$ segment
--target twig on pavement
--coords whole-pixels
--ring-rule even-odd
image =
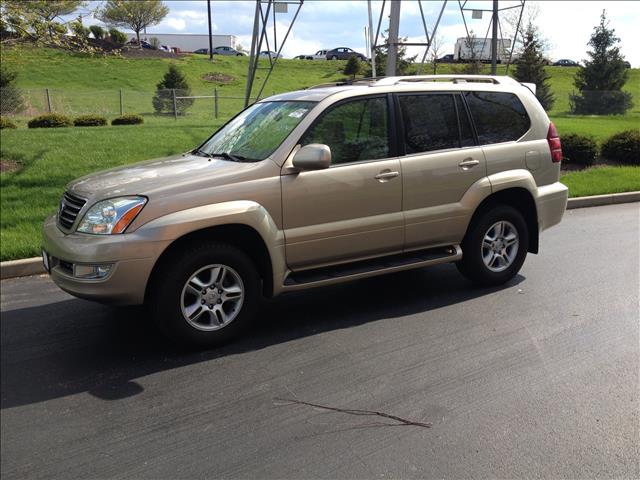
[[[276,398],[273,400],[287,402],[291,404],[299,404],[336,412],[362,416],[378,416],[394,420],[403,425],[424,427],[425,428],[431,428],[432,424],[414,421],[383,412],[369,410],[355,409],[347,409],[327,406],[294,399],[288,399]],[[393,426],[393,424],[384,424],[386,425]]]

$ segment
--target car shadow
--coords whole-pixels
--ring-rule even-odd
[[[264,302],[256,322],[249,335],[223,347],[207,351],[184,351],[159,335],[141,307],[115,308],[75,299],[39,306],[3,312],[1,323],[0,384],[2,409],[25,405],[84,392],[105,400],[116,400],[133,396],[144,390],[134,379],[154,373],[231,355],[239,354],[302,338],[382,320],[391,328],[396,317],[426,312],[486,295],[522,282],[525,278],[519,274],[505,286],[493,288],[475,288],[460,275],[452,265],[442,265],[361,280],[356,282],[289,294]]]

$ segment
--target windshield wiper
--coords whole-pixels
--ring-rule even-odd
[[[195,148],[195,149],[189,152],[190,153],[196,155],[207,157],[211,157],[211,154],[208,153],[203,151],[198,148]]]
[[[207,154],[211,157],[219,157],[228,160],[236,162],[244,162],[249,161],[247,158],[241,155],[235,154],[228,152],[221,152],[219,153],[215,153]]]

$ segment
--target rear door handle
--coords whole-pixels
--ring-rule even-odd
[[[383,171],[376,175],[374,178],[381,181],[387,181],[391,179],[399,176],[399,172],[395,171]]]
[[[479,160],[469,158],[467,159],[466,159],[460,163],[459,162],[459,167],[460,167],[465,170],[469,169],[480,164]]]

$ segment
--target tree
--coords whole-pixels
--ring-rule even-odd
[[[433,74],[437,74],[437,61],[441,54],[444,47],[444,41],[442,35],[438,34],[432,39],[429,56],[431,62],[433,67]]]
[[[385,76],[388,54],[388,46],[386,46],[388,39],[388,29],[382,33],[383,40],[385,45],[377,48],[375,52],[376,73],[378,77]],[[396,75],[407,75],[410,67],[416,59],[417,55],[411,57],[407,57],[406,45],[398,45],[397,50]],[[370,66],[364,72],[365,77],[372,77],[372,70]],[[408,38],[404,37],[405,38],[399,38],[399,42],[406,42]]]
[[[162,79],[157,85],[157,90],[152,100],[154,110],[158,113],[172,113],[174,110],[174,90],[176,96],[191,96],[191,90],[185,77],[181,71],[174,64],[170,64],[167,72]],[[186,109],[190,107],[193,103],[194,99],[177,99],[175,104],[176,110],[178,114],[184,114]]]
[[[65,24],[53,21],[54,19],[67,14],[86,4],[84,1],[58,0],[51,1],[43,0],[26,1],[22,0],[1,0],[0,5],[0,30],[4,32],[1,39],[2,43],[12,43],[24,41],[40,44],[90,53],[95,50],[84,39],[66,36],[67,28]]]
[[[17,73],[7,68],[4,63],[0,63],[0,114],[15,113],[22,111],[25,107],[24,100],[20,91],[15,84]]]
[[[526,2],[522,11],[518,8],[513,8],[502,11],[500,14],[502,34],[505,38],[514,38],[514,52],[524,48],[525,36],[523,32],[525,26],[531,24],[535,25],[540,13],[540,9],[539,2]],[[540,31],[537,31],[539,45],[545,54],[548,49],[547,40],[541,36]],[[520,20],[518,32],[518,36],[515,38],[515,31],[518,26],[518,20]]]
[[[27,3],[28,7],[38,16],[41,18],[47,29],[50,37],[53,36],[54,20],[57,18],[74,13],[77,9],[86,4],[86,2],[79,0],[32,0]]]
[[[514,76],[519,82],[534,83],[536,86],[536,96],[546,111],[550,110],[555,100],[554,96],[550,89],[548,81],[550,76],[545,70],[546,61],[543,54],[538,32],[532,23],[529,23],[525,32],[523,49],[521,54],[515,71]]]
[[[102,21],[110,25],[121,27],[128,27],[136,33],[137,43],[141,49],[140,36],[140,32],[147,27],[159,24],[169,12],[169,8],[164,5],[162,1],[158,0],[108,0],[103,8],[98,11],[97,18]]]
[[[574,83],[580,94],[569,95],[572,113],[585,114],[623,114],[633,106],[632,95],[621,90],[628,78],[628,72],[624,64],[624,58],[616,45],[620,40],[615,35],[615,30],[609,26],[604,9],[599,24],[595,27],[588,44],[593,49],[587,53],[590,59],[584,61],[584,65],[577,71]]]
[[[353,54],[348,60],[343,70],[343,74],[351,76],[352,80],[355,80],[355,76],[360,72],[361,66],[359,59]]]
[[[464,42],[469,52],[469,57],[465,59],[465,64],[462,68],[462,73],[467,74],[480,74],[482,69],[481,63],[478,58],[477,49],[477,39],[476,35],[472,29],[466,38]]]

